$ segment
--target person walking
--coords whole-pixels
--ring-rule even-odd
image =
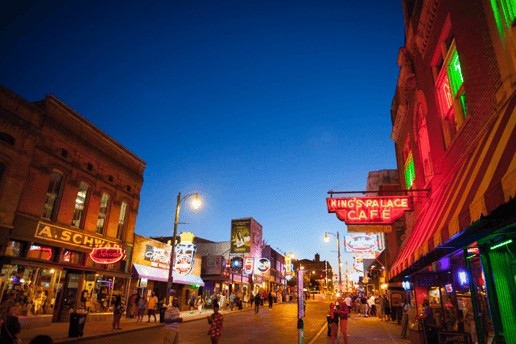
[[[384,307],[384,321],[389,321],[389,320],[391,313],[389,302],[387,298],[388,297],[384,297],[383,301]]]
[[[250,294],[250,306],[253,307],[254,297],[254,295]]]
[[[122,316],[123,313],[121,296],[117,295],[115,300],[114,309],[114,314],[112,326],[112,331],[119,330],[121,330],[120,324],[120,320]]]
[[[199,312],[199,314],[201,314],[204,303],[204,301],[201,295],[200,294],[197,300],[197,305]]]
[[[273,297],[272,292],[269,292],[268,296],[269,308],[272,309],[273,305]]]
[[[147,300],[145,295],[143,295],[140,299],[137,304],[137,322],[142,322],[145,311],[147,307]]]
[[[157,321],[155,312],[157,303],[158,303],[158,299],[155,294],[153,291],[147,303],[147,307],[148,321],[146,322],[150,322],[151,314],[154,318],[154,322],[156,322]]]
[[[341,331],[343,336],[344,342],[344,344],[348,344],[347,337],[347,324],[349,313],[347,306],[342,299],[343,298],[339,298],[338,300],[337,298],[338,306],[335,307],[334,312],[335,312],[339,315],[341,327]]]
[[[211,339],[211,343],[214,344],[218,344],[219,339],[221,335],[221,333],[223,329],[223,318],[222,314],[218,313],[219,309],[218,307],[214,307],[214,313],[209,316],[208,318],[208,322],[210,325],[210,329],[208,333]]]
[[[249,297],[248,293],[245,293],[244,298],[245,309],[246,308],[248,308]]]
[[[407,299],[405,299],[403,305],[403,311],[402,324],[401,322],[402,328],[400,338],[401,338],[405,339],[407,335],[408,323],[408,318],[409,302],[408,304]]]
[[[136,299],[135,297],[134,304],[133,317],[136,318],[137,318],[138,314],[138,305],[139,301],[141,298],[142,297],[138,294],[136,294]]]
[[[361,313],[362,313],[364,317],[368,317],[367,300],[367,299],[363,293],[360,298],[361,308]]]
[[[344,300],[346,304],[348,306],[348,310],[350,314],[351,313],[352,305],[352,300],[348,293],[345,298]]]
[[[232,292],[229,299],[230,310],[232,311],[234,307],[235,303],[236,296],[235,296],[234,292]]]
[[[177,298],[174,298],[171,305],[169,305],[165,312],[164,323],[165,323],[164,330],[164,344],[179,344],[179,325],[183,320],[180,315],[180,312],[178,308],[179,302]]]
[[[4,344],[14,344],[21,343],[20,334],[20,323],[18,317],[20,311],[20,307],[16,305],[11,306],[5,319],[2,325],[0,333],[0,343]]]
[[[195,306],[196,296],[193,294],[192,294],[189,301],[190,313],[193,314],[193,310]]]
[[[258,314],[259,312],[260,301],[261,299],[259,291],[258,294],[257,292],[254,298],[255,304],[255,314]]]
[[[334,311],[335,305],[336,304],[332,303],[330,305],[330,319],[329,319],[331,331],[331,336],[332,344],[335,344],[335,339],[337,338],[338,334],[339,322],[340,318],[338,313]]]

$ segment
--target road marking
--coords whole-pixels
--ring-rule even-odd
[[[327,326],[327,322],[326,322],[321,329],[316,335],[313,340],[308,343],[309,344],[313,344],[324,330]]]

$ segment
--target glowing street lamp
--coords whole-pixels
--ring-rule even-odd
[[[170,301],[170,293],[172,288],[173,280],[174,263],[175,247],[175,240],[177,233],[177,228],[180,208],[182,203],[191,196],[196,196],[191,203],[191,206],[196,209],[200,208],[201,203],[198,197],[198,193],[194,193],[186,195],[181,200],[181,195],[180,191],[177,197],[177,202],[175,218],[173,234],[172,247],[171,251],[169,272],[166,299],[167,305]]]

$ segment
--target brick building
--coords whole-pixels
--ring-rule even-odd
[[[439,329],[469,337],[473,343],[516,343],[516,295],[510,290],[515,290],[516,262],[512,254],[516,249],[516,200],[516,113],[516,55],[515,2],[502,0],[403,0],[406,42],[399,52],[398,63],[401,67],[392,107],[393,128],[391,137],[395,143],[401,189],[428,190],[409,192],[414,201],[414,211],[404,215],[405,233],[399,252],[390,258],[388,279],[393,286],[402,285],[409,291],[402,295],[390,295],[397,300],[408,296],[412,306],[409,323],[416,314],[421,312],[424,299],[428,299],[433,312],[433,324]],[[414,338],[420,335],[415,327],[410,330]]]
[[[90,311],[89,321],[104,318],[110,313],[112,302],[117,295],[125,297],[131,276],[130,265],[135,225],[145,165],[143,161],[56,98],[48,94],[43,101],[31,103],[0,85],[0,251],[3,300],[12,293],[22,305],[22,314],[35,315],[22,320],[26,322],[66,321],[72,311]]]

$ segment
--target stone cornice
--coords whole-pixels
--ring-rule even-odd
[[[436,13],[440,0],[428,0],[424,1],[421,13],[420,20],[418,24],[416,36],[416,44],[418,48],[421,55],[424,55],[426,50],[430,35],[433,25]]]

